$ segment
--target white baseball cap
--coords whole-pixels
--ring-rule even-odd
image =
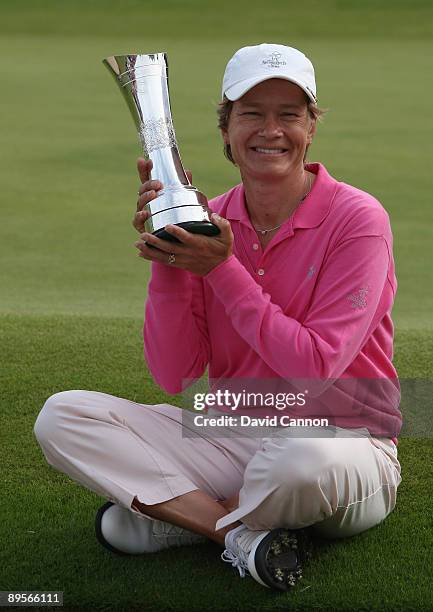
[[[301,52],[294,48],[278,44],[263,43],[259,45],[243,47],[236,52],[227,64],[223,79],[222,94],[232,101],[237,100],[254,86],[268,79],[277,78],[285,79],[294,83],[304,90],[311,101],[317,102],[314,68],[310,60]]]

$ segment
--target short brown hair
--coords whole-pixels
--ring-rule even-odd
[[[230,100],[224,95],[223,100],[218,105],[217,111],[218,123],[219,130],[227,130],[234,102]],[[312,119],[320,121],[327,111],[320,108],[306,96],[308,111]],[[234,164],[236,164],[232,156],[230,145],[224,143],[224,154],[227,159]]]

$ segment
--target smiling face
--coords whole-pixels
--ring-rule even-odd
[[[291,176],[295,173],[302,171],[305,153],[314,136],[315,122],[308,111],[306,95],[302,89],[293,83],[282,79],[271,79],[258,84],[238,100],[234,102],[227,129],[222,131],[224,142],[230,146],[233,159],[239,167],[243,179],[254,178],[268,181]]]

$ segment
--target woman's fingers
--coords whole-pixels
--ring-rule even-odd
[[[179,243],[161,239],[150,233],[146,232],[141,234],[142,242],[135,243],[136,248],[140,248],[140,245],[150,245],[155,248],[162,252],[179,254],[181,251]]]
[[[138,197],[136,205],[136,212],[132,221],[133,226],[137,231],[141,233],[145,231],[145,222],[150,217],[150,213],[145,210],[146,205],[152,200],[157,197],[157,192],[163,188],[161,181],[149,179],[152,167],[152,161],[140,157],[137,161],[137,167],[142,184],[140,186],[138,192]]]
[[[226,219],[220,216],[216,213],[211,213],[211,221],[217,226],[220,231],[218,238],[224,242],[231,242],[233,238],[232,233],[230,222]]]
[[[140,179],[142,183],[143,183],[149,180],[151,175],[151,169],[152,171],[153,164],[151,160],[146,160],[141,157],[137,159],[137,168]]]
[[[161,190],[163,186],[160,180],[150,180],[141,184],[138,191],[138,195],[141,196],[147,193],[148,192],[156,192]]]
[[[138,250],[138,256],[150,261],[158,261],[170,265],[179,265],[179,261],[178,257],[182,255],[178,244],[168,241],[162,240],[151,234],[147,233],[142,233],[142,240],[136,242],[135,245]]]
[[[132,223],[134,227],[137,231],[141,233],[145,231],[145,224],[146,220],[150,217],[150,213],[147,211],[140,210],[142,211],[137,211],[134,216]]]
[[[157,261],[168,264],[170,262],[169,257],[169,253],[153,248],[151,248],[145,244],[141,242],[142,243],[136,243],[135,247],[136,246],[138,250],[138,256],[150,261]]]

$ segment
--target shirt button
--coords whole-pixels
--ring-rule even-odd
[[[259,269],[257,273],[258,273],[259,276],[263,276],[265,272],[264,269]]]
[[[259,245],[256,243],[255,242],[252,246],[253,250],[257,251],[259,249]]]

